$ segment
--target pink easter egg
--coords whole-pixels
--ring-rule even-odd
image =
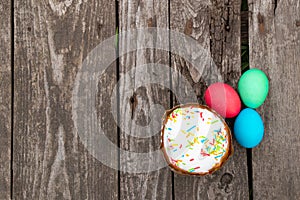
[[[226,118],[232,118],[238,115],[241,109],[241,102],[240,98],[238,94],[230,85],[223,83],[218,82],[213,84],[209,86],[205,92],[204,97],[206,104],[211,108],[217,112],[222,116]]]

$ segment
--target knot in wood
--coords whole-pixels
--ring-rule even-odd
[[[225,185],[229,185],[232,181],[233,179],[233,175],[229,173],[224,173],[222,176],[220,181],[223,186]]]

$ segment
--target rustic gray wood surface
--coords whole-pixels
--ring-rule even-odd
[[[235,87],[241,73],[240,60],[240,1],[205,1],[177,1],[171,1],[171,14],[170,18],[171,22],[171,29],[184,33],[194,38],[212,57],[218,70],[213,70],[212,62],[203,68],[203,73],[196,73],[194,68],[188,63],[183,60],[180,56],[172,54],[172,66],[175,70],[184,75],[192,87],[194,91],[184,90],[187,93],[196,93],[199,103],[204,103],[203,98],[204,92],[209,84],[218,80],[223,81]],[[234,154],[222,168],[213,174],[205,177],[189,177],[175,174],[174,179],[174,189],[175,199],[248,199],[247,159],[246,150],[242,148],[234,141]],[[172,75],[173,88],[184,87],[182,79]],[[201,62],[196,65],[204,65],[205,63],[201,58]],[[218,78],[218,74],[222,77]],[[175,100],[175,104],[179,103]]]
[[[300,114],[300,52],[300,3],[298,0],[284,1],[271,1],[259,0],[257,1],[249,1],[249,15],[250,23],[249,27],[250,45],[250,63],[251,67],[258,67],[266,72],[270,81],[270,91],[266,101],[258,110],[262,115],[265,125],[265,135],[261,145],[253,150],[253,181],[254,189],[253,191],[254,199],[274,199],[295,200],[300,198],[300,156],[299,152],[300,144],[299,130]]]
[[[11,165],[10,161],[11,157],[11,99],[12,95],[11,84],[12,84],[11,79],[12,74],[11,73],[11,1],[5,0],[0,3],[0,136],[1,134],[0,144],[0,199],[10,199],[11,177]]]
[[[240,61],[240,43],[241,35],[240,0],[210,1],[199,0],[145,1],[134,0],[60,1],[46,0],[14,1],[14,69],[11,65],[11,44],[12,40],[11,1],[4,0],[0,4],[0,118],[1,143],[0,148],[0,199],[49,199],[206,199],[249,199],[249,191],[246,150],[234,142],[234,154],[223,167],[212,175],[201,177],[191,177],[174,174],[167,168],[152,171],[151,164],[153,157],[146,157],[137,163],[135,153],[146,153],[158,151],[160,146],[159,122],[164,111],[179,103],[178,97],[195,93],[195,100],[203,104],[203,93],[210,83],[219,80],[223,81],[235,87],[241,74]],[[265,137],[261,145],[253,150],[253,199],[298,199],[300,195],[300,166],[299,147],[300,96],[299,92],[300,78],[300,3],[296,0],[283,1],[261,0],[248,0],[249,14],[250,66],[263,69],[270,78],[270,93],[264,105],[259,110],[265,123]],[[135,45],[138,49],[120,56],[119,60],[111,64],[104,73],[97,77],[96,111],[99,124],[105,134],[115,146],[122,149],[118,155],[114,152],[106,152],[112,163],[119,163],[121,171],[110,168],[102,163],[84,146],[73,111],[73,91],[77,77],[88,54],[104,40],[114,35],[117,31],[121,33],[115,41],[116,54],[124,52]],[[211,56],[215,63],[203,61],[205,65],[202,73],[197,73],[195,67],[180,55],[163,50],[149,49],[165,45],[172,51],[178,41],[174,40],[174,32],[163,36],[154,32],[160,28],[168,28],[183,33],[192,38]],[[132,36],[122,34],[122,32],[139,28],[153,28],[145,42],[143,33]],[[145,64],[172,65],[169,73],[163,73],[153,66]],[[195,60],[199,55],[183,45],[182,49],[190,54],[189,60]],[[182,77],[184,77],[193,89],[188,89]],[[111,96],[118,95],[117,102],[111,101]],[[14,101],[12,106],[12,84],[14,88]],[[168,87],[156,84],[158,82],[167,83]],[[87,118],[82,120],[83,124],[90,124]],[[117,117],[112,114],[112,110],[117,110]],[[132,154],[122,154],[122,151],[133,152]],[[125,125],[117,129],[117,123]],[[139,172],[140,166],[144,166],[143,170]],[[115,86],[119,78],[119,87]],[[12,107],[14,112],[11,122]],[[227,121],[232,126],[233,120]],[[218,71],[213,70],[214,65]],[[12,83],[12,71],[14,78]]]
[[[120,57],[119,67],[120,71],[120,123],[125,125],[120,134],[120,147],[125,151],[145,153],[146,154],[152,151],[159,151],[160,145],[160,136],[161,118],[165,109],[170,109],[170,93],[168,89],[157,84],[149,84],[150,81],[156,83],[158,79],[156,75],[162,73],[162,79],[167,81],[170,80],[169,73],[163,73],[155,68],[155,66],[147,68],[145,64],[153,63],[169,66],[169,55],[167,51],[146,48],[146,43],[144,39],[145,35],[141,33],[131,38],[126,35],[120,35],[120,53],[132,46],[136,45],[137,49]],[[153,166],[153,163],[145,164],[151,160],[139,161],[132,165],[133,156],[129,156],[125,157],[121,155],[120,191],[120,199],[172,199],[172,187],[171,172],[168,168],[152,171],[149,166]],[[119,18],[120,16],[119,28],[121,32],[144,28],[168,28],[168,2],[156,0],[144,1],[132,0],[134,1],[119,0]],[[146,41],[153,43],[153,48],[156,48],[157,44],[168,41],[168,37],[164,42],[154,30],[149,36]],[[133,173],[128,172],[129,167],[137,170],[141,165],[145,165],[145,171],[140,173]],[[156,109],[152,109],[154,105],[161,105]],[[153,122],[158,122],[158,125],[150,124]],[[158,117],[151,117],[155,113]],[[139,126],[145,127],[139,130]],[[139,68],[143,70],[135,69]],[[147,85],[147,79],[149,80]]]
[[[106,0],[100,1],[35,1],[15,1],[15,36],[15,59],[14,90],[15,95],[14,110],[13,192],[13,199],[118,199],[118,172],[103,165],[86,150],[77,134],[74,124],[72,113],[72,94],[76,74],[80,68],[83,60],[92,49],[102,41],[115,33],[115,2]],[[117,143],[117,129],[111,115],[105,114],[110,107],[109,97],[116,80],[116,68],[114,63],[105,75],[99,78],[100,93],[96,110],[104,110],[99,113],[99,118],[106,122],[100,124],[112,142]]]

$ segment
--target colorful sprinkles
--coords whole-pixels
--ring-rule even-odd
[[[228,133],[222,120],[212,112],[204,108],[190,106],[188,107],[176,108],[172,113],[168,115],[165,125],[163,142],[166,149],[166,153],[169,158],[171,163],[181,169],[188,172],[194,172],[196,173],[207,172],[220,162],[222,162],[222,157],[226,154],[228,147]]]

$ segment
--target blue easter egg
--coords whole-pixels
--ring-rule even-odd
[[[260,143],[263,138],[264,132],[264,127],[263,122],[261,116],[254,110],[249,108],[245,108],[247,109],[242,110],[237,117],[234,124],[234,135],[238,143],[242,146],[246,148],[252,148],[256,146]]]

